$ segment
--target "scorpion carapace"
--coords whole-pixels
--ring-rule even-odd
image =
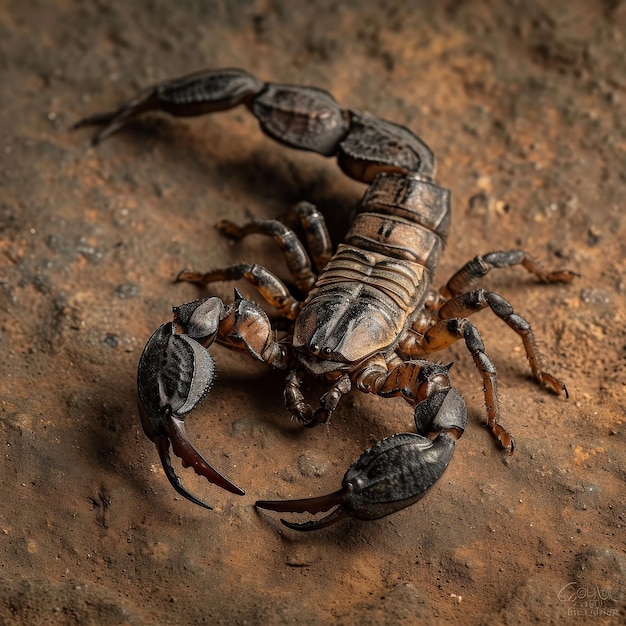
[[[284,524],[299,531],[320,528],[348,516],[367,521],[383,517],[413,504],[442,476],[468,419],[463,398],[450,384],[449,368],[424,359],[463,338],[481,376],[485,394],[487,423],[498,442],[513,453],[514,440],[500,423],[495,368],[474,325],[466,318],[487,307],[521,337],[534,379],[550,391],[568,396],[563,382],[543,370],[531,327],[503,297],[475,286],[492,269],[520,265],[544,283],[568,282],[576,275],[568,270],[548,272],[526,253],[517,249],[478,256],[462,267],[439,292],[430,287],[447,235],[450,217],[450,193],[434,183],[435,159],[429,147],[408,129],[370,115],[341,108],[328,92],[312,87],[263,83],[242,69],[227,69],[198,72],[148,89],[117,110],[85,118],[76,125],[104,125],[93,141],[99,142],[145,111],[164,111],[176,116],[198,115],[246,105],[267,135],[289,146],[337,157],[340,168],[349,176],[368,185],[346,240],[334,251],[322,215],[309,203],[300,203],[281,220],[259,220],[240,226],[224,220],[216,225],[224,235],[237,240],[254,233],[272,237],[280,248],[298,291],[292,293],[280,279],[260,265],[244,263],[203,273],[183,271],[177,280],[206,285],[215,281],[247,280],[289,325],[283,338],[276,340],[276,329],[260,306],[236,293],[230,305],[213,296],[174,308],[174,320],[156,329],[141,355],[138,371],[139,408],[145,434],[156,444],[167,478],[180,494],[198,504],[210,508],[184,488],[172,465],[168,448],[204,478],[238,495],[244,492],[213,468],[189,442],[182,421],[210,390],[215,368],[207,350],[214,342],[288,372],[284,400],[292,416],[308,427],[327,422],[343,396],[353,388],[384,397],[401,396],[414,408],[415,433],[398,433],[375,444],[348,469],[340,490],[327,496],[287,501],[257,501],[256,507],[278,511],[307,512],[334,511],[317,521]],[[306,375],[320,376],[328,387],[313,410],[300,389]],[[290,226],[301,224],[307,245],[301,243]],[[307,294],[302,302],[293,293]]]

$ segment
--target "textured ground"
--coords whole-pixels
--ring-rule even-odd
[[[47,2],[1,0],[0,5],[0,392],[0,622],[22,624],[211,624],[584,623],[623,623],[626,592],[626,330],[626,1],[426,2],[310,1],[164,2]],[[507,459],[482,427],[482,385],[463,346],[455,346],[440,358],[455,361],[454,382],[467,399],[472,421],[445,476],[423,501],[399,514],[370,524],[348,522],[303,536],[282,528],[276,516],[254,511],[255,498],[316,495],[336,489],[347,466],[373,441],[410,427],[411,411],[402,402],[355,395],[344,401],[329,427],[303,431],[289,421],[281,401],[282,375],[216,348],[219,377],[211,395],[187,422],[197,447],[247,491],[246,497],[231,496],[183,471],[187,486],[216,507],[210,513],[176,497],[161,469],[155,448],[141,432],[136,407],[135,372],[140,350],[153,329],[169,317],[171,305],[198,297],[195,287],[171,284],[181,267],[211,268],[246,258],[286,272],[271,243],[255,238],[235,246],[219,237],[212,225],[221,217],[276,216],[301,198],[318,203],[339,233],[364,188],[345,179],[332,161],[287,150],[262,135],[244,109],[185,122],[156,115],[93,150],[89,131],[68,132],[79,117],[112,107],[157,80],[209,66],[241,66],[268,80],[309,83],[328,89],[346,106],[369,111],[415,129],[432,147],[439,159],[438,182],[453,191],[454,223],[438,281],[479,252],[523,246],[551,266],[573,268],[582,276],[569,286],[539,286],[520,269],[490,275],[485,284],[504,295],[534,324],[549,370],[568,382],[569,402],[542,392],[529,378],[519,339],[486,312],[475,319],[499,371],[503,420],[518,439],[517,454]],[[219,284],[214,293],[230,299],[232,286]]]

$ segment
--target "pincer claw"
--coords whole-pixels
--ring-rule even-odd
[[[345,473],[340,491],[324,496],[290,501],[257,501],[256,507],[281,512],[299,512],[318,513],[337,506],[330,514],[318,520],[301,523],[288,522],[281,519],[281,523],[294,530],[306,531],[322,528],[348,517],[363,520],[375,520],[386,516],[412,505],[423,497],[427,491],[441,476],[449,464],[454,452],[456,439],[461,436],[466,426],[467,418],[466,406],[459,392],[453,388],[447,387],[435,391],[415,406],[414,417],[418,433],[400,433],[378,442],[363,454]],[[432,440],[426,435],[438,433]]]
[[[344,477],[341,490],[327,496],[291,501],[258,501],[256,507],[281,512],[303,512],[316,513],[337,506],[330,514],[316,521],[311,521],[301,524],[280,520],[284,525],[295,530],[314,530],[330,525],[347,517],[363,520],[375,520],[405,508],[418,501],[443,473],[450,461],[454,450],[454,439],[446,433],[442,433],[433,441],[421,435],[410,433],[400,433],[379,442],[361,456],[348,470]]]
[[[189,440],[184,427],[184,416],[194,408],[209,391],[214,373],[213,360],[208,351],[198,342],[186,335],[176,333],[174,324],[168,323],[159,327],[148,341],[140,358],[138,369],[139,412],[145,434],[155,443],[167,478],[176,491],[185,498],[205,508],[212,508],[187,491],[172,466],[169,452],[170,444],[175,455],[182,459],[183,467],[192,467],[196,473],[211,482],[235,494],[243,495],[244,491],[216,470],[196,449]]]

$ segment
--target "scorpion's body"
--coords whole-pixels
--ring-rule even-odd
[[[316,363],[314,358],[305,361],[309,370],[317,375],[336,370],[352,370],[373,354],[391,355],[403,334],[423,307],[447,232],[449,209],[447,191],[429,183],[399,175],[381,175],[374,181],[362,203],[354,224],[330,261],[321,272],[296,319],[293,346],[298,350],[316,357],[326,349],[328,364]],[[434,220],[428,222],[424,213],[424,203],[409,203],[412,191],[425,191],[436,200],[440,200],[432,212]],[[395,203],[391,206],[379,203],[378,196],[387,198],[392,190],[398,193]],[[362,332],[368,333],[370,342],[362,342]]]
[[[322,511],[339,506],[321,521],[286,525],[298,529],[316,529],[349,515],[361,519],[375,519],[403,508],[420,499],[448,466],[456,441],[467,424],[463,397],[451,386],[447,367],[423,359],[463,338],[484,381],[488,425],[503,447],[513,450],[513,440],[499,422],[495,369],[474,326],[465,318],[487,306],[522,337],[535,380],[556,393],[566,393],[563,383],[542,370],[530,325],[498,294],[471,287],[492,268],[520,264],[544,282],[571,281],[573,272],[547,272],[523,251],[495,252],[475,258],[460,269],[439,293],[430,287],[447,235],[450,218],[449,192],[433,183],[435,160],[428,146],[406,128],[366,114],[341,109],[329,93],[312,87],[266,84],[239,69],[200,72],[155,86],[114,112],[91,116],[78,124],[105,124],[96,141],[104,138],[144,111],[161,110],[180,116],[213,112],[246,104],[267,134],[289,146],[337,157],[340,168],[350,176],[369,185],[352,226],[342,244],[333,252],[323,218],[313,206],[301,202],[285,219],[303,225],[309,253],[285,224],[277,220],[255,221],[241,227],[224,220],[217,225],[224,234],[236,239],[255,233],[273,237],[282,250],[296,286],[307,296],[301,303],[278,278],[259,265],[243,263],[205,273],[183,272],[178,279],[203,284],[221,280],[247,279],[291,326],[284,338],[277,342],[272,324],[258,305],[237,295],[232,305],[212,297],[174,308],[174,322],[162,325],[150,338],[140,360],[138,376],[140,411],[145,432],[156,443],[167,477],[178,492],[201,506],[208,506],[187,492],[171,465],[169,447],[200,475],[237,494],[244,491],[222,476],[193,448],[184,431],[183,418],[206,395],[213,378],[213,362],[206,348],[215,342],[248,354],[275,367],[288,370],[284,401],[293,416],[308,426],[326,422],[342,398],[352,388],[382,396],[403,396],[414,408],[416,433],[400,433],[375,444],[347,472],[341,490],[328,496],[295,501],[260,501],[257,506],[279,511]],[[321,376],[328,386],[316,411],[306,402],[300,388],[305,375]]]

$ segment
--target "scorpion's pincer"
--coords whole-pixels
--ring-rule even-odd
[[[412,505],[423,497],[427,491],[441,476],[449,464],[453,455],[456,439],[462,435],[467,423],[467,414],[464,400],[456,389],[449,387],[433,393],[415,407],[415,421],[418,433],[400,433],[378,442],[361,456],[346,472],[339,491],[324,496],[299,500],[279,501],[257,501],[256,507],[281,512],[306,512],[314,514],[336,507],[331,513],[321,519],[300,523],[280,521],[286,526],[294,530],[308,531],[322,528],[348,517],[363,520],[375,520],[386,516]],[[437,433],[432,441],[426,434]]]
[[[197,341],[184,334],[177,334],[174,323],[165,323],[157,329],[146,344],[139,362],[138,373],[139,411],[144,432],[156,445],[167,478],[176,491],[185,498],[205,508],[212,508],[187,491],[173,468],[169,452],[170,443],[175,455],[181,458],[184,467],[192,467],[198,475],[205,477],[208,481],[238,495],[243,495],[244,491],[225,477],[207,462],[191,443],[184,428],[184,416],[192,410],[209,391],[214,375],[214,362],[208,351]]]

